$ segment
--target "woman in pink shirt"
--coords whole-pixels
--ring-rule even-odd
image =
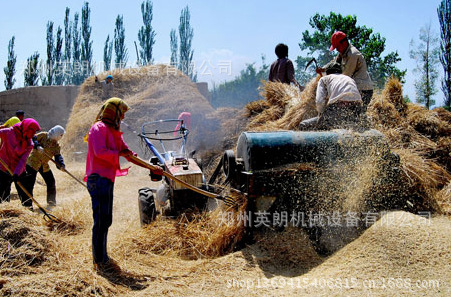
[[[86,166],[86,178],[88,189],[91,196],[94,222],[92,233],[92,247],[94,263],[94,268],[99,271],[106,272],[113,270],[118,270],[118,266],[108,257],[107,250],[107,240],[108,230],[112,223],[113,197],[114,182],[116,176],[128,175],[128,169],[120,169],[119,157],[122,156],[133,163],[128,157],[136,154],[130,150],[124,141],[120,127],[120,123],[129,107],[124,101],[118,98],[110,98],[103,105],[96,119],[96,122],[91,126],[88,137],[88,150]],[[163,170],[159,167],[155,174],[163,175]]]
[[[16,183],[19,179],[19,177],[24,175],[27,158],[33,148],[32,137],[41,129],[37,121],[31,118],[27,118],[11,127],[8,128],[0,129],[0,137],[3,141],[0,150],[0,158],[8,167],[13,173],[12,177],[6,168],[0,164],[0,202],[6,201],[9,202],[10,198],[11,185],[14,180],[17,189],[19,189]],[[27,198],[21,198],[22,204],[32,209],[32,201]]]

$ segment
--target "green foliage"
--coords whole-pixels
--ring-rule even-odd
[[[444,103],[447,108],[451,107],[451,0],[442,0],[439,7],[437,11],[440,24],[440,54],[439,58],[442,65],[443,66],[444,76],[441,83],[441,88],[444,94]]]
[[[91,34],[92,28],[90,25],[90,13],[91,11],[89,7],[89,3],[85,2],[82,8],[81,31],[82,40],[81,45],[81,66],[82,74],[81,72],[82,81],[92,75],[93,72],[92,67],[92,60],[93,56]]]
[[[43,85],[52,85],[53,83],[53,78],[54,70],[53,72],[54,54],[54,42],[53,27],[54,23],[50,21],[47,24],[47,34],[46,38],[47,44],[47,57],[45,73],[46,73],[46,78],[42,82]]]
[[[28,58],[27,57],[27,62],[26,67],[24,73],[24,86],[37,86],[40,74],[40,70],[38,69],[39,57],[39,53],[35,52],[33,55]]]
[[[9,41],[8,50],[8,55],[7,66],[4,68],[5,78],[4,82],[6,90],[11,90],[15,82],[14,76],[16,71],[15,67],[16,63],[16,58],[17,58],[14,52],[14,48],[15,36],[12,36],[11,40]]]
[[[64,65],[62,61],[62,45],[63,47],[62,31],[61,27],[58,27],[56,37],[56,42],[54,50],[53,58],[54,60],[52,64],[53,66],[54,80],[54,84],[57,85],[62,85],[64,82]]]
[[[407,95],[403,95],[404,104],[405,103],[412,103],[412,102],[409,96]]]
[[[176,30],[174,29],[172,29],[170,33],[170,46],[171,52],[170,65],[173,66],[177,66],[178,61],[177,57],[178,45],[178,40],[176,34]]]
[[[65,11],[64,28],[64,46],[65,44],[63,60],[64,62],[64,84],[71,84],[72,78],[71,79],[72,67],[71,63],[72,51],[71,47],[72,45],[72,24],[70,21],[70,10],[67,6]]]
[[[428,109],[435,104],[435,100],[431,97],[438,92],[436,84],[439,74],[437,67],[439,63],[439,56],[438,39],[431,31],[431,23],[420,29],[420,44],[416,45],[412,39],[410,46],[410,57],[416,60],[417,66],[413,71],[421,76],[415,81],[416,95],[416,99],[417,103],[425,104],[426,108]]]
[[[324,65],[334,58],[329,50],[330,44],[330,38],[335,31],[342,31],[346,33],[351,43],[362,53],[365,58],[371,78],[379,88],[383,87],[387,78],[393,75],[397,77],[402,81],[406,71],[401,71],[394,65],[401,60],[397,52],[392,52],[384,57],[380,57],[385,48],[385,38],[381,37],[379,33],[373,33],[372,29],[365,26],[357,26],[357,16],[344,16],[331,12],[329,16],[321,15],[317,13],[310,19],[309,24],[315,30],[311,33],[307,30],[302,33],[302,40],[299,44],[300,49],[307,52],[307,57],[300,57],[296,58],[298,79],[299,83],[303,85],[313,78],[316,74],[312,65],[305,73],[304,69],[308,61],[314,56],[320,65]]]
[[[269,73],[269,65],[265,64],[264,56],[262,59],[262,67],[257,71],[254,65],[255,63],[251,64],[247,64],[245,69],[241,71],[239,76],[237,76],[234,80],[222,83],[218,87],[214,86],[212,92],[212,98],[211,103],[214,108],[224,106],[241,108],[248,103],[259,99],[259,93],[258,89],[262,80],[267,80]]]
[[[192,63],[193,55],[192,44],[193,34],[193,30],[190,24],[190,13],[187,5],[182,11],[180,17],[179,32],[180,42],[180,46],[179,65],[179,69],[185,74],[189,77],[195,82],[197,76],[194,72],[194,67]]]
[[[111,68],[112,55],[113,45],[113,41],[110,41],[110,36],[108,35],[106,40],[105,42],[103,59],[104,63],[104,71],[109,71]]]
[[[152,27],[151,23],[153,18],[153,3],[149,0],[147,0],[141,4],[141,9],[143,21],[144,25],[141,28],[138,33],[138,39],[141,47],[140,54],[140,59],[142,64],[144,65],[153,64],[153,55],[152,57],[153,46],[155,43],[155,38],[156,34]]]
[[[123,22],[123,16],[119,15],[118,15],[116,19],[114,34],[114,42],[115,56],[115,60],[116,68],[123,68],[126,66],[128,58],[128,51],[125,45],[125,30]]]
[[[81,33],[78,27],[79,15],[77,11],[74,16],[73,31],[72,39],[73,41],[73,61],[72,66],[73,64],[72,71],[73,69],[72,76],[72,84],[79,85],[83,83],[82,67],[81,56]]]

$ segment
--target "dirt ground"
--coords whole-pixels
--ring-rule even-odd
[[[139,224],[138,203],[138,188],[151,185],[147,171],[133,165],[128,176],[117,178],[115,186],[113,224],[109,232],[108,248],[110,256],[116,260],[122,269],[122,274],[114,277],[102,276],[93,271],[90,243],[92,223],[89,194],[84,188],[64,173],[54,170],[57,183],[57,195],[58,207],[52,212],[66,219],[76,219],[81,223],[79,231],[68,234],[45,231],[46,236],[56,242],[49,261],[21,274],[0,276],[0,293],[4,296],[130,296],[136,297],[159,296],[451,296],[451,218],[446,216],[434,216],[427,218],[400,211],[387,213],[355,240],[328,257],[317,255],[306,234],[300,229],[288,228],[280,232],[268,231],[256,234],[256,242],[225,256],[192,260],[188,260],[171,253],[159,255],[140,250],[131,240],[143,232]],[[66,168],[78,177],[83,177],[84,163],[70,163]],[[45,204],[45,187],[39,183],[39,175],[35,190],[35,198]],[[35,212],[27,216],[39,218],[39,214]],[[19,202],[14,199],[11,205],[19,207]]]

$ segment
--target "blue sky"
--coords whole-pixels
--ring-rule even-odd
[[[412,39],[418,42],[420,28],[431,22],[432,30],[439,34],[437,10],[441,0],[408,1],[404,0],[356,1],[352,0],[336,1],[325,0],[317,1],[299,1],[281,0],[277,1],[255,0],[204,1],[198,0],[153,0],[154,18],[152,24],[157,34],[154,49],[155,63],[168,63],[170,55],[169,38],[170,30],[178,28],[180,12],[188,4],[191,15],[191,24],[194,30],[193,46],[195,63],[199,81],[203,81],[220,83],[234,78],[247,63],[261,64],[261,55],[265,55],[268,64],[275,59],[274,46],[281,41],[289,46],[289,57],[294,60],[297,56],[302,54],[298,46],[303,31],[312,29],[308,23],[311,16],[317,12],[328,15],[331,11],[345,15],[357,15],[358,24],[372,28],[386,38],[386,52],[397,51],[402,59],[397,67],[408,70],[404,91],[411,99],[415,98],[413,69],[416,62],[409,58],[409,44]],[[38,51],[42,58],[46,58],[46,23],[50,20],[63,27],[65,7],[71,8],[71,19],[76,11],[80,12],[84,1],[70,0],[51,1],[47,0],[33,1],[15,0],[2,2],[0,15],[0,67],[6,66],[8,42],[14,34],[17,59],[16,87],[23,87],[23,64],[33,52]],[[134,41],[137,41],[137,33],[142,24],[140,8],[141,0],[111,1],[90,1],[94,59],[98,62],[103,61],[103,47],[108,34],[112,37],[114,33],[115,20],[118,14],[124,17],[125,33],[129,56],[128,65],[136,60]],[[1,83],[0,90],[4,90],[4,73],[2,69],[0,76]],[[438,103],[442,102],[443,95],[441,91],[434,97]]]

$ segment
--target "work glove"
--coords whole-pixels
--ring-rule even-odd
[[[33,147],[35,149],[37,149],[40,145],[37,139],[36,135],[32,137]]]
[[[56,165],[57,169],[63,171],[65,171],[65,164],[64,163],[60,163]]]
[[[62,170],[60,171],[64,171],[65,169],[65,165],[62,155],[59,154],[54,156],[55,158],[56,163],[57,161],[56,165],[57,169]]]
[[[151,170],[152,174],[160,176],[164,175],[163,174],[163,168],[162,168],[159,166],[155,166],[155,169]]]

